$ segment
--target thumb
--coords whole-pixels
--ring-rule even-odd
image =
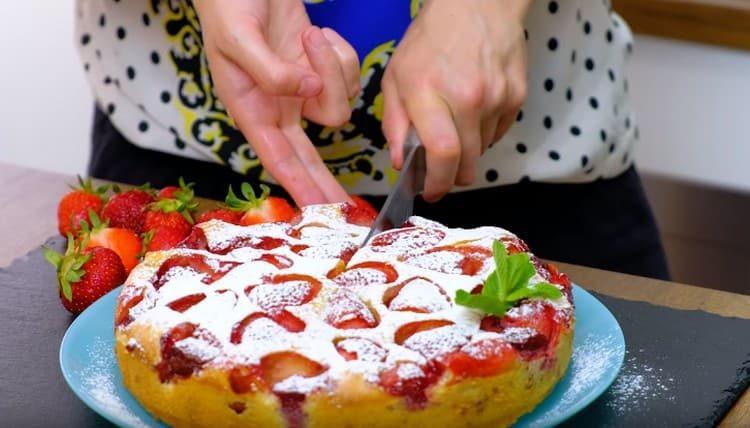
[[[296,96],[307,98],[317,96],[322,90],[323,85],[322,80],[314,71],[301,65],[283,60],[270,48],[262,31],[257,25],[249,26],[236,37],[232,38],[226,42],[224,46],[219,46],[220,50],[256,81],[263,91],[270,95],[283,96]]]

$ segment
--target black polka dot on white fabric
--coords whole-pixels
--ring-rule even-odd
[[[167,91],[162,91],[160,95],[160,98],[163,103],[169,103],[171,99],[171,94]]]
[[[527,152],[527,147],[524,143],[520,142],[516,144],[516,151],[519,153],[523,154]]]
[[[584,155],[581,158],[581,164],[584,169],[588,164],[589,162],[589,160],[588,156]]]
[[[109,103],[107,106],[107,112],[110,116],[111,115],[115,112],[115,106],[113,103]]]
[[[143,13],[142,16],[142,21],[145,27],[150,25],[150,18],[148,14],[147,13]]]
[[[108,85],[112,83],[112,80],[110,76],[105,76],[104,80],[103,78],[103,83],[106,85]]]
[[[558,40],[555,38],[553,37],[548,40],[547,46],[550,51],[554,51],[557,50],[558,46]]]
[[[579,127],[574,125],[570,127],[570,131],[571,135],[575,136],[579,136],[581,135],[581,131]]]
[[[559,7],[557,1],[550,1],[548,5],[548,10],[551,14],[555,14],[558,11]]]
[[[615,143],[611,143],[613,144],[610,144],[609,148],[609,152],[612,153],[614,152],[616,148],[616,144]]]
[[[626,152],[623,156],[622,160],[622,164],[626,164],[628,162],[629,158],[629,153]]]
[[[631,123],[631,121],[629,117],[625,119],[625,127],[626,129],[630,129]]]
[[[611,43],[613,40],[613,34],[611,30],[609,29],[608,29],[605,34],[606,41],[609,43]]]
[[[132,66],[128,66],[126,69],[126,74],[128,78],[128,79],[133,80],[135,77],[135,70]]]
[[[140,132],[145,132],[148,130],[149,126],[148,122],[144,121],[140,121],[138,125],[138,128]]]
[[[543,120],[543,124],[546,129],[551,129],[553,125],[553,122],[551,117],[549,116],[545,116]]]
[[[550,78],[544,80],[544,87],[547,92],[549,92],[553,90],[554,88],[554,81]]]
[[[80,42],[82,43],[80,44],[84,46],[88,45],[91,39],[91,38],[90,34],[86,33],[85,33],[83,34],[82,34]]]
[[[583,26],[583,30],[586,35],[587,33],[587,35],[591,33],[591,23],[588,21],[586,21]]]
[[[591,58],[587,58],[585,61],[585,68],[589,71],[593,71],[595,67],[594,60]]]
[[[594,109],[598,109],[599,105],[598,100],[594,97],[590,97],[589,100],[589,105]]]
[[[105,14],[101,14],[99,18],[99,26],[101,27],[105,27],[106,25],[106,16]]]
[[[521,122],[523,119],[524,115],[523,110],[519,110],[519,111],[516,118],[516,122]]]
[[[378,181],[382,181],[384,177],[384,175],[382,171],[376,170],[373,174],[373,180]]]
[[[116,35],[119,40],[121,40],[125,39],[126,35],[126,31],[124,27],[118,27],[116,31]]]
[[[600,130],[600,138],[602,142],[606,142],[607,138],[607,134],[605,130],[601,129],[603,130]]]
[[[485,174],[485,177],[488,182],[495,182],[498,178],[498,174],[496,170],[494,169],[488,169]]]
[[[566,100],[570,102],[571,101],[573,100],[573,95],[572,88],[568,87],[566,91],[565,97],[566,95]]]
[[[615,82],[615,75],[614,70],[610,69],[608,71],[608,76],[611,82]]]
[[[158,52],[154,51],[150,53],[150,59],[153,64],[159,64],[160,60],[160,56],[159,56]]]
[[[560,159],[560,155],[557,151],[553,150],[552,150],[548,152],[548,154],[549,158],[555,161],[561,160]]]
[[[90,68],[90,64],[87,62],[85,63],[84,64],[84,69],[87,73],[88,72]]]
[[[575,64],[577,56],[577,54],[576,50],[573,50],[571,54],[571,63]]]

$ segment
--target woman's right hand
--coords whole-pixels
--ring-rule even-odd
[[[301,127],[302,117],[327,126],[340,126],[349,120],[351,113],[349,100],[360,92],[358,57],[353,48],[333,30],[312,27],[301,0],[195,0],[194,4],[200,19],[204,45],[216,93],[268,172],[286,189],[299,206],[317,203],[348,201],[348,195],[328,169]]]

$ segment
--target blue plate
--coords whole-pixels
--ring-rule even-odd
[[[70,326],[62,340],[60,352],[60,363],[63,376],[76,395],[88,406],[113,423],[121,426],[160,427],[165,426],[148,414],[124,387],[114,354],[113,315],[119,288],[103,297],[80,315]],[[622,331],[616,320],[604,305],[580,287],[573,286],[577,320],[575,329],[574,350],[570,366],[566,375],[547,398],[532,412],[519,420],[517,427],[546,427],[559,424],[588,405],[608,388],[618,374],[625,355],[625,344]]]

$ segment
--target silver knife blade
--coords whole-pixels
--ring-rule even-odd
[[[395,186],[389,194],[378,216],[372,226],[362,245],[366,244],[373,236],[387,229],[403,224],[413,213],[414,199],[423,189],[425,172],[425,151],[413,127],[409,132],[404,147],[404,160],[400,175]]]

